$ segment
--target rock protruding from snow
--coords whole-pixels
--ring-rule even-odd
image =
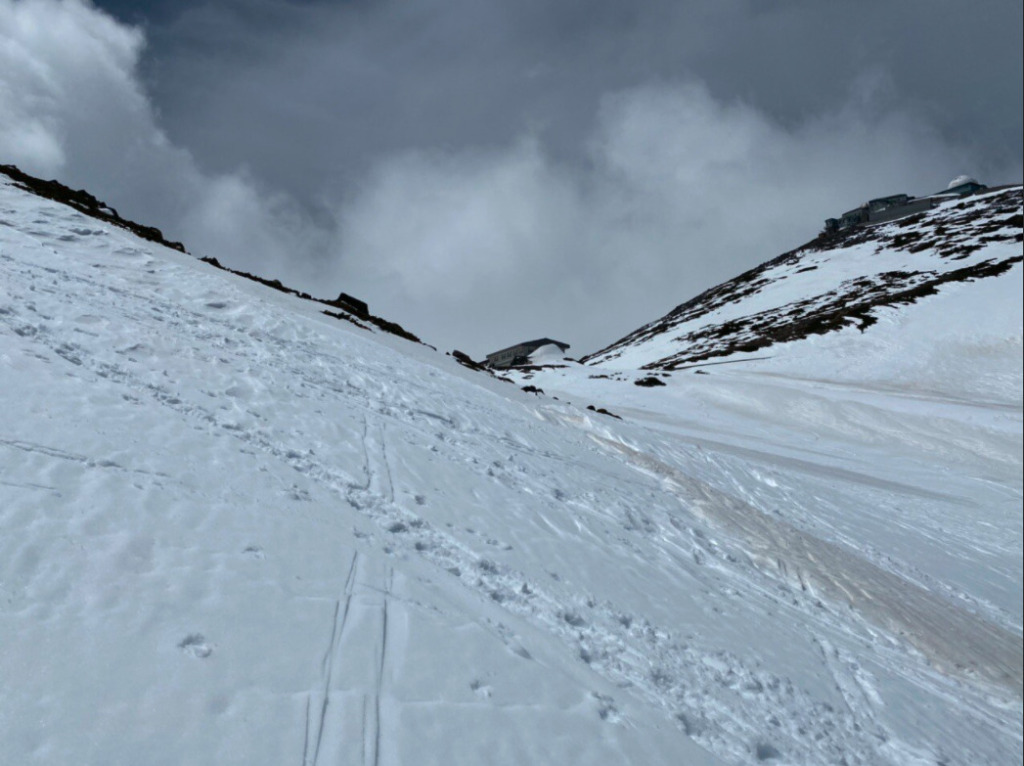
[[[588,364],[617,368],[674,370],[697,363],[780,353],[780,345],[853,327],[863,330],[874,324],[883,309],[908,305],[955,284],[1004,275],[1022,259],[1022,187],[1017,186],[947,203],[932,211],[913,215],[892,223],[846,231],[819,238],[705,292],[604,349],[582,359]]]

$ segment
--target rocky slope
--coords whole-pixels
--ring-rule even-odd
[[[6,176],[13,182],[15,187],[43,198],[60,203],[94,219],[125,229],[140,238],[185,253],[189,252],[181,242],[167,240],[159,228],[144,225],[122,217],[117,210],[85,190],[74,190],[56,180],[45,180],[29,175],[13,165],[0,165],[0,175]],[[211,266],[259,283],[278,291],[328,306],[335,310],[325,309],[322,313],[333,318],[345,320],[364,328],[369,326],[419,343],[419,338],[398,324],[370,313],[366,303],[343,292],[335,299],[318,298],[286,286],[279,279],[273,279],[223,266],[216,257],[203,257],[202,261]]]
[[[885,224],[854,229],[816,239],[698,295],[665,315],[582,360],[588,364],[620,368],[673,370],[699,363],[719,362],[745,355],[775,354],[781,344],[854,326],[864,330],[875,322],[880,308],[910,304],[941,290],[944,285],[1004,275],[1022,259],[1022,186],[1005,187]]]

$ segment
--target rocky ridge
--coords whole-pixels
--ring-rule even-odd
[[[704,292],[582,361],[594,365],[613,364],[629,355],[632,366],[644,369],[672,370],[709,360],[721,361],[737,353],[763,353],[771,346],[853,326],[863,330],[875,322],[878,308],[909,304],[938,291],[942,285],[998,276],[1023,260],[1022,187],[1017,184],[881,225],[852,229],[820,237]]]

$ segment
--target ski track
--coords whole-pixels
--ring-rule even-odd
[[[786,763],[814,765],[824,759],[851,764],[898,763],[884,744],[900,738],[875,715],[881,701],[867,671],[822,635],[813,639],[845,705],[839,710],[741,657],[704,644],[701,638],[652,623],[625,605],[596,600],[569,578],[542,582],[486,553],[508,543],[447,530],[420,516],[395,488],[408,450],[432,450],[471,475],[479,485],[536,493],[563,457],[499,430],[516,426],[484,427],[488,414],[453,392],[453,403],[439,401],[411,375],[384,364],[332,352],[316,325],[302,326],[301,336],[283,337],[286,326],[263,325],[228,284],[200,310],[187,308],[188,285],[166,291],[167,281],[199,279],[132,246],[116,250],[127,262],[121,267],[95,253],[65,269],[15,260],[4,252],[11,228],[0,229],[0,265],[7,285],[30,284],[53,305],[90,305],[104,321],[76,320],[47,313],[28,293],[0,306],[0,331],[18,336],[26,351],[86,382],[101,378],[118,387],[125,398],[144,396],[197,429],[210,429],[292,467],[304,480],[323,487],[376,527],[368,542],[396,561],[415,556],[510,614],[560,638],[592,670],[661,708],[668,719],[705,747],[729,760],[743,757],[740,743],[759,742],[759,752],[786,752]],[[946,602],[893,581],[817,541],[812,549],[778,537],[777,528],[750,526],[760,513],[619,442],[601,438],[600,455],[617,452],[640,470],[632,479],[609,476],[574,498],[555,495],[544,512],[570,514],[585,544],[607,546],[622,559],[654,555],[708,584],[732,581],[732,587],[758,594],[782,613],[819,613],[824,624],[859,641],[876,630],[897,632],[948,671],[1004,685],[1021,694],[1021,638],[962,618]],[[361,725],[360,762],[377,766],[385,762],[385,688],[391,648],[389,611],[396,573],[372,574],[355,552],[336,601],[316,687],[306,695],[302,764],[319,766],[342,747],[344,723],[355,716]],[[315,443],[271,408],[272,404],[308,398],[324,406],[341,399],[359,419],[339,425],[358,442],[363,477],[348,446],[320,456],[330,446],[325,425]],[[876,657],[933,689],[960,688],[958,706],[1019,751],[1019,725],[962,704],[976,692],[940,677],[898,647],[899,639],[882,639]],[[360,698],[358,714],[337,691],[340,656],[356,641],[378,647],[373,683]],[[112,462],[0,434],[0,447],[81,463],[91,468],[135,471]],[[209,397],[185,399],[163,372],[161,359],[177,358],[208,380]],[[678,511],[680,501],[699,520],[721,525],[748,544],[755,565],[705,535]],[[583,420],[562,409],[532,412],[524,406],[521,426],[532,421],[548,428],[577,430]],[[638,487],[658,498],[666,479],[679,498],[638,509],[627,492]],[[830,617],[825,603],[849,601],[874,624],[870,628],[844,616]],[[838,570],[816,568],[815,555],[825,549]],[[260,381],[286,381],[284,390],[259,392]],[[943,642],[938,632],[955,623],[957,642]],[[371,600],[380,633],[366,634]],[[976,753],[949,753],[950,763],[969,763]],[[132,336],[120,328],[155,327],[151,335]],[[517,645],[515,630],[497,626],[505,642]],[[33,236],[48,250],[55,238],[38,231]],[[440,411],[432,412],[411,403],[433,400]],[[985,757],[1007,755],[997,740]],[[79,242],[75,233],[57,230],[65,243]],[[91,279],[88,270],[113,273]],[[921,608],[907,608],[913,593]],[[938,613],[944,622],[925,624]],[[899,604],[885,601],[899,592]]]
[[[334,678],[334,663],[339,645],[343,637],[351,604],[354,582],[359,556],[358,552],[354,552],[341,594],[335,602],[331,634],[321,662],[320,710],[314,737],[310,737],[312,722],[309,718],[310,702],[308,698],[306,709],[306,728],[307,734],[303,750],[303,762],[317,766],[326,723],[332,685]],[[312,759],[308,761],[308,743],[313,740]]]

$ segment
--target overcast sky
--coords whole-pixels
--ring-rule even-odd
[[[148,0],[0,0],[0,161],[87,188],[129,216],[158,226],[196,252],[328,297],[346,291],[443,349],[461,348],[474,356],[544,334],[572,344],[573,355],[594,351],[705,289],[815,236],[824,219],[883,193],[932,193],[963,172],[989,183],[1020,182],[1022,173],[1022,4],[1017,0],[416,0]]]

